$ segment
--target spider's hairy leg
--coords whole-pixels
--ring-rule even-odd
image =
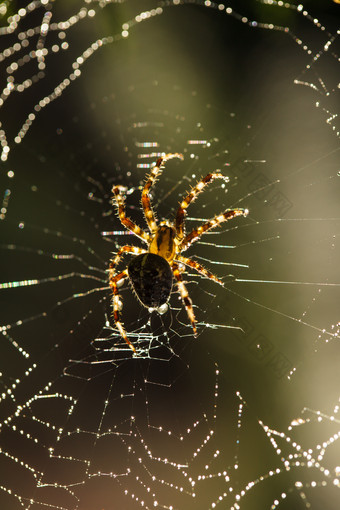
[[[180,246],[180,251],[185,251],[191,244],[199,239],[205,232],[214,228],[218,226],[222,223],[231,219],[237,216],[247,216],[249,212],[248,209],[231,209],[233,210],[228,210],[216,216],[204,224],[191,231],[183,240]]]
[[[122,257],[125,253],[133,253],[134,255],[138,255],[146,252],[146,250],[138,247],[126,245],[124,246],[119,248],[119,249],[116,254],[112,259],[110,263],[109,269],[110,273],[110,279],[113,274],[113,271]]]
[[[209,271],[196,261],[186,257],[181,256],[183,255],[178,255],[175,260],[183,263],[189,266],[194,269],[203,276],[213,280],[223,286],[224,285],[222,281],[212,273]]]
[[[177,282],[177,285],[181,298],[186,309],[187,314],[190,321],[193,329],[194,335],[196,338],[197,334],[196,321],[193,309],[192,302],[186,287],[183,281],[182,276],[177,263],[173,261],[172,268],[174,276]]]
[[[149,235],[145,232],[129,218],[126,217],[125,208],[125,200],[121,193],[127,189],[119,185],[117,186],[113,186],[112,191],[117,205],[119,218],[122,224],[130,231],[147,243],[149,243],[150,239]]]
[[[210,173],[205,177],[198,181],[196,185],[192,187],[190,191],[185,198],[183,198],[177,211],[175,222],[175,226],[177,234],[177,240],[182,241],[184,234],[184,221],[186,213],[186,210],[190,204],[190,203],[194,201],[198,195],[198,194],[202,192],[206,185],[212,182],[216,179],[220,178],[224,180],[225,182],[229,182],[229,178],[225,176],[218,171]]]
[[[128,273],[126,269],[115,276],[110,276],[109,284],[113,292],[113,315],[115,323],[122,337],[129,346],[135,354],[136,350],[132,343],[131,343],[127,337],[127,335],[122,323],[120,320],[120,313],[121,303],[118,288],[118,284],[127,277],[128,277]]]
[[[142,193],[142,205],[146,221],[151,232],[152,233],[156,232],[157,228],[156,218],[153,211],[149,194],[151,188],[156,181],[157,177],[162,171],[164,163],[170,159],[174,158],[178,158],[183,160],[183,155],[178,153],[169,153],[158,159],[155,166],[153,166],[149,175],[145,183]]]

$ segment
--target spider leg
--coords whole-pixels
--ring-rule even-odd
[[[128,275],[127,269],[115,276],[110,276],[109,284],[112,289],[113,293],[113,314],[114,320],[122,337],[129,346],[135,354],[136,350],[132,343],[131,343],[127,337],[127,335],[122,323],[120,320],[120,316],[119,312],[121,307],[121,303],[117,284],[121,281],[125,279]]]
[[[125,190],[125,188],[121,186],[113,186],[112,191],[118,208],[118,212],[119,218],[121,222],[126,228],[144,241],[144,242],[149,243],[150,239],[150,235],[145,232],[129,218],[126,217],[125,208],[125,202],[124,198],[120,192]]]
[[[223,286],[224,285],[222,281],[212,273],[209,271],[196,261],[186,257],[181,256],[183,255],[178,255],[177,257],[176,255],[176,260],[185,264],[196,270],[197,272],[206,277],[213,280]]]
[[[196,323],[195,317],[192,305],[192,301],[190,297],[186,287],[183,281],[182,276],[177,263],[173,261],[172,268],[174,276],[177,281],[177,286],[187,313],[189,319],[191,323],[195,337],[197,336],[197,332]]]
[[[134,253],[132,254],[138,255],[146,252],[146,250],[138,247],[126,245],[124,246],[119,248],[114,258],[111,260],[109,268],[110,276],[114,276],[113,273],[114,269],[117,265],[120,260],[125,253]]]
[[[186,214],[186,210],[192,201],[193,202],[195,200],[199,193],[201,193],[206,185],[218,178],[224,179],[227,183],[229,180],[229,178],[225,176],[218,171],[207,174],[207,176],[198,181],[196,185],[192,187],[190,191],[187,195],[182,201],[177,211],[175,222],[175,226],[177,234],[177,240],[182,241],[184,234],[184,221]]]
[[[231,219],[237,216],[247,216],[249,211],[246,209],[234,209],[232,210],[228,210],[221,214],[217,215],[213,218],[204,224],[191,231],[183,240],[180,246],[180,251],[185,251],[192,243],[196,241],[201,237],[203,233],[211,229],[216,227],[222,223]]]
[[[157,225],[154,212],[153,211],[149,194],[151,188],[156,181],[157,177],[161,173],[163,168],[163,164],[170,159],[175,158],[179,158],[183,160],[182,154],[176,153],[170,153],[158,159],[155,166],[153,166],[145,184],[142,193],[142,206],[144,211],[145,219],[152,234],[157,230]]]

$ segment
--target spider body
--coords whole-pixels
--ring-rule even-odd
[[[164,258],[169,262],[173,261],[176,251],[176,233],[175,229],[163,222],[157,230],[151,242],[149,249],[150,253],[153,253],[159,255]]]
[[[172,288],[173,276],[171,268],[166,259],[159,255],[149,252],[138,256],[132,259],[128,265],[128,274],[131,284],[137,295],[140,301],[146,308],[157,309],[168,302]]]
[[[132,350],[136,352],[134,345],[130,342],[120,318],[121,301],[118,289],[127,277],[142,305],[152,310],[157,309],[161,314],[169,299],[172,289],[173,279],[176,280],[178,290],[190,321],[195,337],[197,334],[196,321],[191,299],[182,278],[185,266],[189,266],[202,276],[213,280],[223,286],[222,281],[196,261],[181,254],[192,244],[196,241],[207,231],[234,217],[248,214],[248,209],[230,209],[212,218],[186,235],[185,224],[186,209],[204,189],[206,185],[218,178],[228,182],[228,178],[224,176],[218,171],[210,173],[199,181],[181,201],[174,222],[163,221],[158,225],[151,205],[150,190],[163,168],[162,164],[173,157],[184,159],[180,153],[166,155],[158,159],[146,181],[142,193],[142,205],[149,232],[143,230],[130,219],[126,217],[125,208],[124,187],[114,185],[112,189],[118,210],[118,215],[121,222],[127,229],[147,244],[148,249],[128,245],[121,247],[111,261],[109,269],[109,283],[113,293],[113,316],[120,334]],[[117,266],[124,254],[130,254],[135,256],[123,271],[117,272]]]

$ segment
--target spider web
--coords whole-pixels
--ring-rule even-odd
[[[149,2],[41,2],[1,2],[2,46],[1,144],[2,148],[1,271],[1,391],[0,499],[2,508],[53,509],[165,508],[170,509],[338,508],[339,497],[339,329],[338,228],[339,130],[336,106],[338,98],[338,41],[336,5],[318,11],[315,6],[269,1],[220,4],[199,1]],[[181,197],[203,175],[218,168],[231,179],[224,188],[219,182],[209,185],[188,210],[188,231],[227,208],[248,207],[249,217],[236,219],[201,237],[186,253],[216,273],[224,281],[224,288],[189,271],[184,275],[198,321],[199,339],[193,339],[190,324],[174,288],[166,315],[150,314],[136,302],[128,284],[122,290],[124,324],[138,352],[135,357],[116,331],[111,315],[111,298],[107,270],[112,253],[125,244],[141,244],[123,229],[112,206],[112,184],[127,186],[127,213],[144,228],[139,197],[146,173],[161,153],[182,152],[185,161],[169,160],[153,191],[153,205],[159,219],[172,218]]]

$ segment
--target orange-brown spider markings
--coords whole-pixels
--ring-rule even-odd
[[[128,338],[119,314],[122,305],[118,290],[124,281],[128,277],[141,303],[151,311],[155,309],[162,313],[166,310],[172,287],[173,276],[176,280],[178,289],[193,329],[194,335],[197,336],[196,322],[191,300],[182,278],[183,264],[192,268],[200,274],[222,285],[222,281],[196,261],[181,255],[182,252],[188,249],[191,244],[196,241],[207,231],[236,216],[245,216],[249,213],[247,209],[234,209],[225,211],[203,224],[186,235],[184,222],[187,208],[203,190],[207,184],[218,178],[228,182],[229,179],[217,171],[210,173],[195,185],[180,203],[175,219],[172,223],[168,221],[161,221],[158,226],[152,207],[149,193],[151,188],[162,171],[164,163],[172,158],[179,158],[183,161],[183,155],[175,153],[160,157],[148,176],[143,189],[141,200],[146,221],[150,232],[145,232],[125,215],[125,200],[122,194],[126,189],[121,186],[114,186],[112,190],[117,207],[120,220],[125,227],[147,244],[148,249],[131,246],[122,246],[111,260],[109,270],[109,283],[113,293],[113,317],[121,335],[133,352],[137,352]],[[118,262],[125,253],[136,255],[124,270],[117,274],[116,269]]]

